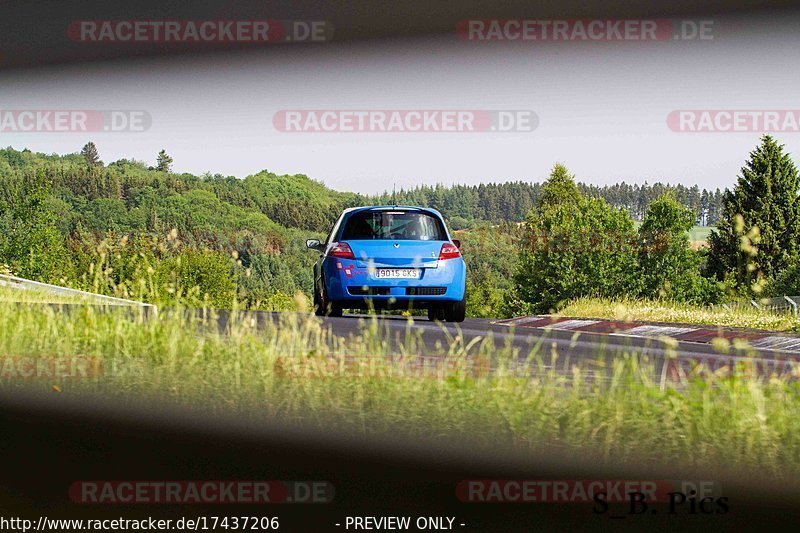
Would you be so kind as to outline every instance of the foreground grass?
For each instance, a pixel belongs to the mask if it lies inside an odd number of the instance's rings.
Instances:
[[[325,331],[313,316],[288,315],[259,329],[249,315],[232,319],[226,331],[176,309],[148,319],[138,310],[99,311],[91,306],[61,313],[49,307],[0,304],[0,386],[42,388],[57,394],[88,394],[167,402],[210,413],[233,414],[252,421],[274,418],[357,435],[380,435],[468,442],[491,451],[511,447],[531,452],[560,450],[604,460],[635,460],[666,464],[722,466],[790,477],[800,472],[800,398],[796,385],[776,379],[767,382],[744,377],[695,380],[679,391],[652,381],[652,368],[634,354],[621,352],[608,361],[608,380],[589,380],[585,369],[575,367],[567,378],[539,365],[554,355],[550,350],[530,354],[523,376],[511,368],[518,355],[507,346],[495,347],[490,339],[465,347],[457,336],[444,350],[444,364],[427,368],[416,354],[419,339],[409,331],[400,350],[393,350],[376,322],[365,322],[363,332],[346,340]],[[54,361],[85,362],[81,375],[44,375]],[[20,375],[21,361],[43,362],[34,377]],[[490,359],[495,371],[486,372]]]
[[[738,308],[728,311],[718,306],[712,309],[685,304],[663,301],[652,301],[629,299],[612,300],[593,298],[581,298],[570,303],[557,314],[564,316],[599,318],[630,321],[648,321],[693,324],[704,324],[727,327],[734,327],[793,332],[800,332],[800,318],[794,317],[789,313],[782,314],[765,312],[756,309]]]
[[[0,302],[39,303],[69,304],[78,303],[91,303],[91,297],[77,295],[73,296],[60,295],[41,290],[29,289],[22,289],[0,286]]]

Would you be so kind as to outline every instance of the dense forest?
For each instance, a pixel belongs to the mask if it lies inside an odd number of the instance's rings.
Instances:
[[[52,155],[0,148],[0,264],[17,275],[120,295],[159,300],[198,285],[213,305],[226,305],[234,294],[245,306],[275,309],[297,308],[298,298],[307,300],[312,285],[310,266],[316,257],[305,250],[304,239],[327,233],[343,208],[367,204],[398,204],[431,206],[441,211],[464,241],[464,254],[469,258],[471,314],[488,315],[498,312],[504,292],[510,288],[520,234],[520,225],[542,199],[542,183],[517,181],[476,185],[426,186],[374,195],[335,191],[304,175],[278,175],[266,170],[243,178],[215,174],[194,175],[172,171],[172,158],[163,150],[154,164],[125,159],[104,165],[96,147],[89,142],[80,154]],[[675,199],[698,225],[715,225],[721,212],[722,192],[691,187],[660,184],[597,186],[576,183],[582,195],[601,200],[641,221],[651,204],[666,194]],[[136,286],[133,279],[147,279],[147,287]]]
[[[369,203],[386,204],[418,205],[436,208],[447,216],[453,228],[469,228],[477,222],[486,221],[496,224],[503,222],[522,222],[538,201],[543,187],[541,183],[516,181],[475,185],[431,186],[422,186],[409,190],[400,190],[394,193],[388,192],[369,198]],[[579,190],[586,196],[601,198],[614,207],[627,210],[633,219],[642,220],[650,204],[665,194],[670,194],[680,203],[694,213],[697,225],[710,226],[715,224],[719,216],[723,193],[718,189],[711,191],[694,186],[674,185],[660,183],[650,184],[630,184],[624,183],[608,186],[597,186],[577,183]]]

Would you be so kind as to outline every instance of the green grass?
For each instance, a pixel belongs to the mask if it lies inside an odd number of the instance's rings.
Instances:
[[[715,230],[715,226],[703,226],[695,225],[688,233],[690,241],[700,243],[706,243],[708,240],[710,234]],[[641,225],[641,221],[634,220],[634,225],[637,230]]]
[[[783,314],[763,312],[753,308],[738,308],[728,311],[720,307],[709,308],[660,300],[653,301],[623,298],[613,300],[594,298],[581,298],[570,303],[559,311],[558,315],[575,317],[598,318],[631,321],[647,321],[692,324],[704,324],[717,326],[746,328],[793,332],[800,332],[800,319],[788,313]]]
[[[714,231],[714,227],[710,226],[694,226],[689,232],[690,240],[693,242],[700,242],[704,243],[708,241],[709,235]]]
[[[19,289],[0,286],[0,302],[37,303],[69,304],[78,303],[90,303],[92,298],[88,296],[79,296],[81,295],[70,296],[53,294],[46,291],[31,289]]]
[[[520,354],[487,338],[466,347],[457,335],[441,348],[446,366],[420,371],[419,336],[409,329],[399,350],[391,350],[386,333],[375,321],[364,321],[360,333],[344,339],[325,329],[313,315],[287,314],[278,322],[259,329],[247,315],[232,320],[228,331],[218,331],[214,322],[185,317],[181,309],[163,310],[150,320],[136,311],[86,307],[62,314],[50,306],[0,304],[0,386],[53,390],[52,394],[99,396],[135,402],[147,398],[204,412],[230,414],[256,423],[268,417],[361,436],[382,435],[474,443],[474,447],[497,452],[510,448],[526,452],[555,451],[605,460],[724,467],[790,478],[800,473],[800,399],[796,385],[777,379],[762,381],[746,376],[695,379],[681,390],[652,381],[653,369],[634,353],[611,354],[607,361],[610,380],[587,380],[587,368],[575,367],[567,378],[543,366],[557,356],[549,345],[533,349],[522,375],[510,365]],[[88,376],[28,378],[10,375],[14,362],[24,358],[51,361],[77,357],[90,363]],[[492,373],[484,372],[490,358],[497,369]]]

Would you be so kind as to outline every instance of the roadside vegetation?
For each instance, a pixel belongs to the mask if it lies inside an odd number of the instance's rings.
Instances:
[[[426,186],[373,196],[334,191],[303,175],[277,175],[266,170],[242,179],[210,173],[199,176],[173,171],[173,158],[163,149],[153,164],[123,159],[107,164],[101,160],[99,148],[90,142],[78,153],[60,156],[0,148],[0,259],[18,276],[117,296],[141,298],[149,302],[174,300],[180,292],[197,286],[198,304],[206,298],[216,307],[230,307],[235,297],[239,305],[252,309],[283,310],[305,309],[311,302],[311,265],[316,258],[304,248],[305,239],[323,237],[343,208],[358,205],[399,203],[434,207],[442,212],[463,243],[470,273],[468,315],[497,318],[516,312],[508,298],[518,253],[520,226],[542,193],[542,184],[519,181],[476,185]],[[641,220],[648,205],[665,193],[673,194],[679,203],[696,214],[695,224],[714,225],[720,213],[722,193],[682,185],[652,184],[599,187],[578,183],[581,194],[601,198]],[[143,278],[148,282],[146,290],[133,285]]]
[[[758,329],[791,332],[800,332],[800,318],[794,316],[790,313],[773,313],[761,311],[753,307],[738,306],[728,310],[721,307],[700,307],[695,305],[664,300],[616,299],[578,298],[559,310],[558,315],[573,317],[598,318],[625,321],[646,321],[685,324],[701,324],[737,328]]]
[[[784,375],[765,379],[748,372],[746,357],[735,376],[701,373],[679,386],[658,381],[652,364],[634,352],[597,353],[591,364],[577,363],[564,375],[552,363],[565,360],[544,340],[527,355],[486,337],[467,346],[457,334],[428,359],[418,355],[420,338],[412,327],[397,345],[375,320],[365,319],[358,334],[340,338],[310,313],[311,267],[315,257],[305,250],[304,238],[323,236],[343,207],[389,201],[333,191],[304,176],[279,176],[265,171],[243,179],[172,173],[172,158],[163,150],[154,168],[135,160],[103,164],[95,147],[87,145],[83,153],[59,157],[0,149],[0,260],[16,275],[156,304],[151,310],[70,306],[70,313],[31,301],[23,305],[0,299],[0,386],[42,388],[53,393],[172,403],[203,412],[236,415],[255,423],[267,417],[360,435],[400,435],[418,439],[467,440],[485,448],[577,453],[602,460],[636,460],[731,468],[789,478],[800,473],[800,399],[797,382]],[[796,286],[798,267],[797,247],[788,243],[797,189],[796,172],[774,140],[765,136],[736,188],[720,197],[691,188],[616,186],[602,190],[581,185],[559,164],[545,183],[401,190],[399,202],[435,206],[454,222],[470,270],[469,311],[472,316],[499,317],[522,313],[559,311],[591,317],[612,312],[624,317],[702,321],[701,307],[732,295],[766,294]],[[707,249],[692,247],[689,233],[696,224],[713,221],[721,228]],[[260,324],[242,309],[295,310]],[[46,371],[77,361],[85,371],[76,376]],[[759,245],[762,237],[780,261],[763,262]],[[220,329],[214,309],[233,309],[226,328]],[[752,195],[773,198],[769,214],[761,212]],[[790,330],[795,326],[761,322],[761,327]]]
[[[24,386],[56,394],[114,399],[131,404],[177,405],[202,413],[230,416],[255,424],[270,418],[352,435],[406,437],[422,442],[459,440],[498,453],[510,448],[526,452],[577,454],[602,461],[638,461],[686,466],[715,467],[788,479],[800,474],[800,390],[784,378],[758,379],[744,371],[733,377],[706,375],[679,386],[658,383],[652,364],[633,353],[605,353],[608,379],[597,379],[599,353],[593,366],[576,364],[566,376],[549,366],[559,355],[546,343],[523,355],[487,339],[466,347],[458,336],[442,348],[445,357],[425,360],[416,355],[417,336],[410,330],[400,349],[394,349],[376,321],[366,319],[359,334],[340,339],[311,314],[283,314],[278,321],[257,327],[251,315],[234,316],[225,330],[219,330],[213,313],[205,320],[176,306],[149,317],[139,310],[103,310],[88,305],[64,314],[49,306],[0,304],[0,366],[2,387]],[[85,376],[41,376],[42,368],[55,368],[59,361],[75,364],[76,358],[84,362]],[[34,376],[18,374],[22,362],[41,361]]]
[[[23,290],[0,286],[0,302],[31,303],[45,303],[62,304],[85,303],[91,303],[91,297],[56,295],[45,291],[35,290]]]
[[[746,300],[800,294],[800,178],[791,157],[775,139],[765,134],[746,162],[734,188],[724,193],[716,230],[708,234],[708,247],[693,246],[690,238],[697,216],[669,193],[648,204],[638,229],[626,210],[615,207],[601,198],[584,195],[566,168],[558,163],[542,187],[542,194],[526,219],[514,276],[515,285],[509,299],[513,314],[563,312],[575,300],[588,298],[634,302],[627,310],[664,309],[664,315],[646,313],[651,320],[667,321],[672,308],[690,310],[700,320],[715,315],[702,308],[732,300]],[[768,316],[748,323],[755,324],[771,321]],[[724,325],[734,318],[729,317],[714,322]]]
[[[442,211],[461,242],[468,269],[467,316],[501,318],[517,315],[559,312],[576,299],[595,298],[693,306],[701,315],[709,305],[730,301],[800,293],[800,180],[790,156],[771,136],[764,136],[745,163],[734,189],[723,192],[660,184],[596,187],[579,183],[563,164],[556,164],[544,183],[513,182],[472,186],[424,186],[373,197],[334,191],[303,175],[277,175],[266,170],[242,179],[217,174],[197,176],[172,172],[172,158],[162,149],[154,166],[126,159],[105,165],[92,142],[79,154],[61,156],[0,149],[0,259],[15,275],[120,297],[173,306],[179,298],[190,298],[195,306],[304,311],[311,307],[311,266],[317,257],[305,249],[305,238],[323,238],[342,209],[355,205],[397,203],[431,206]]]

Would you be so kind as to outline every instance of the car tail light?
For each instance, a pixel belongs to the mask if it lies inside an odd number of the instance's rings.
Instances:
[[[460,257],[460,253],[458,247],[451,243],[445,243],[442,247],[440,253],[439,260],[451,259]]]
[[[348,243],[344,242],[338,242],[333,244],[328,253],[329,256],[334,257],[348,259],[355,259],[353,252]]]

